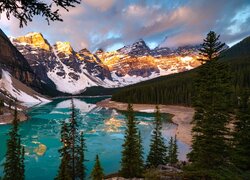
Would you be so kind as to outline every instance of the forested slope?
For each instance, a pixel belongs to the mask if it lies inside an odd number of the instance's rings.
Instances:
[[[113,94],[112,100],[121,102],[142,103],[170,104],[191,105],[192,101],[192,97],[195,95],[194,82],[196,74],[198,68],[191,70],[186,72],[170,75],[157,78],[120,89],[117,93]],[[242,88],[250,87],[250,37],[248,37],[243,40],[237,44],[230,48],[222,54],[222,58],[219,60],[223,63],[228,63],[232,74],[232,86],[236,96]]]

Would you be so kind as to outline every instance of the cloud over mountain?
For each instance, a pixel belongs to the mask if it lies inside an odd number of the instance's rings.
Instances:
[[[2,15],[0,23],[1,28],[9,35],[18,36],[33,31],[43,32],[50,41],[54,42],[58,40],[65,40],[70,41],[75,49],[88,48],[93,51],[99,48],[107,49],[112,47],[117,48],[141,38],[145,39],[149,43],[153,43],[158,44],[167,36],[166,42],[161,45],[172,47],[182,45],[199,43],[208,31],[213,30],[220,34],[223,41],[230,43],[237,41],[250,34],[250,2],[247,0],[230,1],[226,0],[194,0],[190,1],[186,0],[168,1],[162,1],[158,0],[154,1],[144,0],[125,1],[111,0],[82,0],[82,4],[72,9],[68,12],[62,10],[62,16],[65,22],[52,22],[50,26],[41,17],[37,17],[26,27],[19,29],[17,20],[11,18],[10,22]]]

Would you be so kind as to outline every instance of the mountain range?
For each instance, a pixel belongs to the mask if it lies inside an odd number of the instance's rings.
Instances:
[[[190,105],[193,92],[193,81],[197,67],[201,65],[199,59],[199,51],[200,45],[190,45],[174,48],[163,47],[160,45],[153,49],[149,48],[143,39],[141,39],[131,44],[111,52],[107,52],[101,49],[91,52],[85,48],[78,51],[74,50],[69,42],[57,42],[52,45],[44,37],[41,33],[30,33],[24,36],[16,37],[7,37],[2,30],[0,33],[0,96],[9,97],[13,100],[16,99],[22,102],[40,102],[49,100],[48,96],[73,95],[83,94],[88,95],[113,94],[112,98],[118,101],[127,101],[136,95],[135,103],[159,103],[157,97],[153,97],[155,93],[164,96],[163,104],[183,104]],[[231,48],[226,47],[221,62],[229,63],[234,76],[234,88],[237,92],[244,87],[249,87],[249,61],[250,53],[249,48],[250,42],[248,37]],[[118,89],[118,93],[112,94]],[[153,98],[155,102],[149,100]]]
[[[14,37],[9,38],[13,44],[25,58],[36,76],[40,79],[42,83],[61,92],[71,94],[79,94],[85,91],[89,87],[93,87],[100,86],[106,88],[122,87],[164,75],[186,71],[194,68],[200,65],[198,50],[200,45],[184,46],[173,49],[165,47],[158,47],[154,49],[150,49],[145,42],[141,39],[132,44],[111,52],[105,52],[104,50],[100,49],[93,53],[85,48],[79,51],[75,51],[69,42],[57,42],[52,45],[44,37],[41,33],[30,33],[26,35],[14,38]]]
[[[196,95],[195,88],[195,81],[197,78],[197,70],[200,68],[198,67],[189,71],[160,77],[154,79],[128,86],[127,86],[112,94],[112,100],[122,102],[126,102],[148,104],[178,104],[192,106],[192,98]],[[232,88],[234,99],[238,99],[242,94],[245,89],[250,89],[250,35],[238,43],[222,52],[221,57],[219,60],[220,63],[228,65],[230,72],[231,76]],[[236,104],[239,102],[233,102]]]

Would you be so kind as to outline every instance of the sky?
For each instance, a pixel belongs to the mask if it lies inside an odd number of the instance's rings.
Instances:
[[[91,52],[101,48],[108,51],[115,50],[124,46],[132,43],[142,38],[150,48],[154,48],[159,45],[162,47],[175,47],[192,44],[200,44],[208,32],[212,30],[221,35],[220,40],[231,46],[246,37],[250,35],[250,0],[82,0],[81,4],[74,8],[70,8],[69,13],[61,8],[60,12],[64,21],[62,22],[51,22],[49,26],[43,17],[37,16],[25,27],[19,29],[19,22],[14,18],[7,20],[5,14],[1,14],[0,27],[7,35],[16,37],[24,35],[30,32],[41,32],[51,45],[58,41],[65,41],[70,42],[73,48],[77,51],[84,48],[88,48]]]

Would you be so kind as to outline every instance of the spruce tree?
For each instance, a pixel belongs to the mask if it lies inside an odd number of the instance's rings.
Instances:
[[[137,157],[138,157],[137,161],[138,160],[137,164],[138,162],[137,176],[140,177],[144,172],[144,162],[143,151],[143,147],[141,135],[140,131],[138,129],[138,152],[137,150],[138,154]]]
[[[168,163],[170,163],[172,158],[173,152],[173,141],[174,141],[172,136],[171,136],[169,141],[168,144],[168,154],[167,155]]]
[[[169,142],[168,151],[168,161],[171,165],[175,165],[178,161],[178,149],[176,135],[175,138],[171,137]]]
[[[24,172],[24,149],[22,145],[21,146],[21,141],[19,133],[19,123],[17,111],[17,107],[15,107],[13,123],[12,121],[12,127],[9,133],[8,134],[9,138],[7,142],[7,147],[6,158],[4,164],[4,173],[3,180],[23,180],[25,179]]]
[[[129,104],[128,107],[126,115],[126,120],[127,118],[126,124],[125,137],[124,142],[122,146],[123,147],[122,154],[121,166],[121,170],[120,172],[123,177],[127,178],[140,177],[142,176],[141,171],[143,169],[143,165],[141,162],[142,152],[142,148],[140,148],[140,141],[138,133],[137,125],[133,109],[131,104]]]
[[[104,177],[103,169],[102,168],[99,160],[99,156],[97,155],[96,154],[95,164],[91,173],[91,179],[94,180],[102,180]]]
[[[76,161],[76,176],[81,180],[83,180],[84,179],[86,174],[85,175],[86,168],[84,164],[85,159],[85,155],[84,152],[86,148],[85,141],[84,137],[82,132],[81,131],[80,138],[80,143],[78,147],[77,146],[78,159]]]
[[[69,133],[68,138],[69,146],[70,160],[69,164],[71,171],[71,175],[72,179],[75,179],[76,169],[76,164],[77,158],[76,154],[77,144],[77,129],[76,114],[75,107],[72,99],[71,116],[71,117],[68,128]]]
[[[80,179],[80,180],[84,179],[85,175],[85,169],[86,171],[84,164],[85,159],[84,158],[85,144],[83,136],[83,134],[78,132],[77,117],[75,108],[73,100],[72,101],[71,112],[71,116],[69,122],[63,122],[61,133],[61,141],[63,144],[62,148],[59,151],[61,158],[61,163],[59,167],[58,176],[54,179],[63,180],[67,180],[72,179],[70,180]]]
[[[158,106],[156,106],[156,110],[154,124],[155,128],[154,126],[153,134],[151,139],[150,150],[147,158],[147,162],[146,166],[149,168],[155,168],[160,165],[163,165],[167,163],[167,148],[164,142],[164,138],[163,138],[161,130],[162,130],[162,123],[160,111]]]
[[[59,150],[60,155],[61,159],[61,165],[60,163],[58,174],[56,178],[54,179],[59,180],[68,180],[72,179],[69,165],[70,156],[69,151],[68,133],[68,124],[64,121],[63,120],[61,131],[61,141],[63,144],[63,145]]]
[[[235,123],[235,127],[233,135],[233,162],[236,166],[237,167],[244,172],[248,172],[249,175],[250,173],[250,158],[249,154],[250,146],[250,99],[250,92],[249,90],[245,90],[241,96],[240,99],[239,106],[237,114]],[[249,178],[250,174],[248,177]]]
[[[219,37],[212,31],[208,33],[200,50],[203,58],[202,60],[205,64],[199,68],[198,76],[196,82],[196,93],[194,99],[195,101],[194,106],[196,111],[192,122],[194,126],[192,130],[193,135],[192,150],[188,155],[190,161],[192,162],[191,167],[198,172],[206,172],[204,176],[214,174],[225,167],[228,163],[228,130],[226,126],[230,120],[228,112],[230,108],[231,88],[230,83],[231,79],[228,66],[218,62],[219,56],[223,49],[224,43],[219,42]]]
[[[20,165],[20,174],[23,180],[25,179],[25,163],[24,165],[25,157],[25,151],[24,146],[21,146],[21,150]]]

